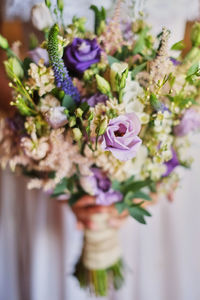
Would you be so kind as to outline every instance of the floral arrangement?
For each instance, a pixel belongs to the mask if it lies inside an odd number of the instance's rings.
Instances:
[[[53,7],[49,0],[32,8],[32,20],[35,27],[44,32],[44,41],[38,46],[36,38],[32,37],[28,54],[24,60],[10,47],[6,39],[0,35],[0,47],[6,51],[8,59],[4,62],[7,74],[10,80],[9,86],[13,89],[13,99],[10,104],[17,109],[12,117],[0,119],[0,161],[3,168],[9,163],[12,170],[19,170],[30,178],[28,185],[29,189],[38,188],[48,192],[53,197],[67,200],[72,207],[84,195],[94,195],[96,205],[107,206],[115,206],[120,215],[125,211],[140,223],[146,223],[145,218],[151,215],[146,209],[146,204],[152,200],[152,193],[168,192],[176,186],[179,180],[176,170],[177,166],[189,167],[192,161],[189,155],[189,135],[200,128],[200,118],[198,106],[200,66],[200,24],[195,24],[191,34],[192,48],[185,58],[179,57],[175,59],[169,55],[168,46],[169,31],[165,27],[157,37],[152,36],[149,27],[142,16],[136,20],[123,21],[120,17],[121,1],[117,2],[115,10],[108,21],[104,7],[91,6],[95,16],[95,25],[94,32],[89,32],[85,27],[85,19],[74,17],[71,24],[64,26],[63,15],[63,1],[57,0],[57,6]],[[111,229],[106,223],[109,217],[107,214],[96,214],[92,217],[99,227],[98,231],[86,230],[82,257],[77,265],[75,273],[83,287],[88,287],[97,295],[103,296],[107,294],[109,285],[119,288],[123,281],[123,267],[120,250],[117,239],[117,230]],[[178,42],[171,48],[180,52],[184,43]]]

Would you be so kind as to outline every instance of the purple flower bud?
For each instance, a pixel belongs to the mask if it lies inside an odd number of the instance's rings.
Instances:
[[[200,129],[200,114],[196,111],[193,109],[188,109],[183,116],[179,125],[175,126],[174,131],[174,133],[178,136],[184,136],[193,131]]]
[[[166,172],[163,175],[163,177],[166,177],[170,175],[175,168],[179,165],[180,165],[179,162],[177,155],[177,154],[173,148],[172,149],[172,157],[169,161],[165,162],[165,164],[167,168]]]
[[[34,62],[37,64],[38,64],[40,59],[43,59],[44,60],[44,64],[47,65],[49,64],[49,58],[47,50],[39,47],[35,48],[35,49],[28,52],[30,57],[33,61]]]
[[[109,98],[105,95],[98,93],[93,95],[89,98],[84,98],[83,97],[82,102],[87,102],[89,106],[94,107],[99,103],[106,103],[106,102],[108,99]]]

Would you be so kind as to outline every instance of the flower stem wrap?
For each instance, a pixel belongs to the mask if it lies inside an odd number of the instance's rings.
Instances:
[[[109,286],[114,285],[115,289],[119,289],[123,282],[123,267],[121,259],[121,251],[118,240],[118,229],[109,228],[107,222],[109,218],[108,214],[96,214],[92,216],[92,220],[98,229],[94,231],[89,229],[85,230],[84,239],[84,244],[83,249],[82,256],[76,267],[75,275],[78,279],[82,287],[88,288],[91,292],[96,294],[96,296],[107,296]]]

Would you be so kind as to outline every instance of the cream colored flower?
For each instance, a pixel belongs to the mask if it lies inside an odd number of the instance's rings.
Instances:
[[[40,160],[44,158],[47,154],[50,148],[48,141],[48,138],[44,137],[38,139],[34,139],[34,140],[28,137],[23,137],[21,140],[21,146],[27,156],[35,160]]]
[[[124,89],[123,100],[125,107],[126,112],[128,113],[135,112],[139,118],[141,122],[141,124],[147,124],[149,121],[149,115],[144,112],[145,105],[143,104],[141,100],[144,96],[144,92],[143,89],[138,82],[139,81],[133,80],[131,78],[131,72],[129,72],[126,82],[126,85]]]
[[[48,112],[51,109],[49,108],[53,108],[59,106],[60,104],[59,100],[57,98],[50,94],[48,94],[43,98],[41,98],[39,106],[41,112],[44,113]]]
[[[40,3],[35,5],[34,5],[31,12],[31,16],[32,22],[35,28],[39,30],[43,30],[47,28],[52,26],[53,24],[53,20],[51,16],[50,12],[48,8],[45,4],[46,3]]]
[[[38,65],[34,64],[36,63],[31,63],[30,66],[28,73],[31,78],[30,77],[29,82],[30,88],[37,89],[38,89],[39,96],[42,96],[47,93],[53,91],[51,90],[55,88],[54,79],[54,74],[52,69],[53,68],[44,66],[43,60],[40,60]]]

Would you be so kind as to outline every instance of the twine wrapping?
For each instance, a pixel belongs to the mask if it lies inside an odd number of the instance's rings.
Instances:
[[[116,263],[120,259],[121,255],[121,251],[118,240],[118,229],[115,229],[108,226],[109,214],[96,214],[92,216],[92,220],[95,224],[97,228],[96,230],[90,230],[88,228],[85,232],[84,242],[83,255],[83,263],[86,268],[90,270],[95,270],[106,269],[110,267]]]

